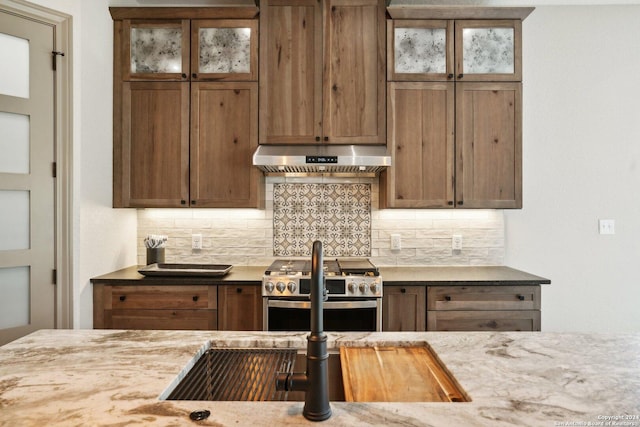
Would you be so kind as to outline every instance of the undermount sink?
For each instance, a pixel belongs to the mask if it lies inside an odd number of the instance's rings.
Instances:
[[[378,402],[464,402],[471,400],[451,374],[428,346],[397,347],[345,347],[328,351],[329,401]],[[289,348],[285,349],[257,348],[209,348],[187,365],[166,391],[160,396],[160,400],[239,401],[304,401],[305,393],[297,391],[277,391],[275,385],[276,374],[280,372],[305,372],[306,356],[303,350]]]

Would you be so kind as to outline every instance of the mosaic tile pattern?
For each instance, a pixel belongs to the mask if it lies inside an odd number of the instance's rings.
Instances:
[[[273,216],[274,220],[274,256],[284,257],[297,256],[310,256],[313,241],[318,240],[323,241],[324,257],[371,256],[371,184],[284,184],[274,184],[273,198],[274,208]]]
[[[412,28],[396,28],[394,38],[395,64],[395,73],[446,73],[446,29]]]
[[[250,73],[250,44],[251,28],[201,28],[199,31],[199,41],[200,45],[199,60],[199,73]]]
[[[178,28],[131,28],[131,73],[178,73],[182,72],[182,53],[181,49],[182,39],[182,30]]]
[[[468,28],[463,30],[463,71],[465,74],[490,73],[505,73],[510,74],[514,73],[514,30],[511,28]]]

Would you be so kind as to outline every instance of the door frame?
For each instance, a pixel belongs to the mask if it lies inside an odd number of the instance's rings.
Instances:
[[[73,62],[72,43],[72,16],[21,0],[0,0],[0,9],[15,15],[51,26],[54,30],[54,45],[56,51],[63,52],[64,56],[58,56],[54,84],[54,139],[56,169],[55,192],[55,261],[56,275],[55,328],[66,329],[73,327],[73,233],[73,119],[72,66]]]

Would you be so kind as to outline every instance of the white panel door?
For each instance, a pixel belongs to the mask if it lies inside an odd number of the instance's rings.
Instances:
[[[52,52],[54,44],[54,27],[0,10],[0,109],[0,345],[4,344],[38,329],[55,328],[55,290],[53,272],[55,265],[54,179],[52,171],[55,153],[54,140],[54,73],[52,65]]]

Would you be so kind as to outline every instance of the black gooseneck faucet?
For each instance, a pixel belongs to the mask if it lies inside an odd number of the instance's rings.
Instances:
[[[326,296],[326,290],[324,284],[322,245],[320,241],[313,242],[311,273],[311,305],[310,334],[307,338],[307,360],[306,373],[278,373],[276,380],[276,390],[305,391],[305,402],[302,415],[307,419],[313,421],[322,421],[331,417],[332,413],[329,402],[328,383],[328,364],[327,337],[323,330],[323,303]]]

